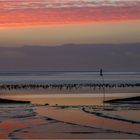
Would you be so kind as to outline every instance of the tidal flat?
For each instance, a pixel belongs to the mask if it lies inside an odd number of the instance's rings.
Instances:
[[[27,101],[27,100],[31,101],[31,104],[22,104],[18,103],[12,104],[4,104],[4,103],[0,105],[0,139],[117,139],[140,139],[140,105],[137,101],[137,104],[131,104],[129,101],[127,105],[122,103],[116,104],[103,104],[102,101],[103,100],[102,96],[96,97],[98,96],[87,94],[89,95],[81,95],[77,96],[77,95],[54,96],[52,97],[47,95],[43,95],[39,98],[33,95],[16,96],[16,98],[13,96],[5,96],[6,99],[16,100],[22,100]],[[109,96],[106,98],[107,100],[116,98],[114,94],[114,97]],[[125,98],[122,96],[121,94],[121,98]]]

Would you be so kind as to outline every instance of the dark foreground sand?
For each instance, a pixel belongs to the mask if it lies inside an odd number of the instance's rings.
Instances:
[[[116,99],[104,101],[104,103],[117,104],[140,104],[140,96],[138,96],[136,97],[123,98],[121,99]]]
[[[16,100],[4,99],[0,98],[0,104],[30,104],[32,102],[28,101],[20,101]]]

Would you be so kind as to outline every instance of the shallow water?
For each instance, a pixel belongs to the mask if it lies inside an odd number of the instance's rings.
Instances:
[[[82,110],[83,106],[79,106],[71,107],[73,106],[62,107],[56,106],[58,107],[52,107],[33,105],[1,105],[0,110],[1,110],[0,123],[0,138],[3,139],[5,138],[8,139],[37,139],[41,138],[46,139],[50,139],[54,138],[61,139],[86,139],[90,138],[94,139],[101,138],[99,139],[118,138],[130,138],[128,139],[140,138],[140,124],[117,120],[113,118],[111,119],[99,116],[92,114],[92,112],[102,112],[107,115],[114,115],[119,114],[118,118],[122,117],[126,119],[136,120],[135,118],[131,117],[130,118],[131,114],[135,114],[136,116],[140,115],[140,110],[131,110],[131,107],[129,107],[129,112],[124,107],[121,111],[125,114],[119,113],[120,109],[115,111],[104,112],[102,107],[95,109],[91,110],[95,106],[85,106],[86,109],[90,110],[90,113],[86,113],[86,112]],[[137,121],[140,121],[138,116]]]

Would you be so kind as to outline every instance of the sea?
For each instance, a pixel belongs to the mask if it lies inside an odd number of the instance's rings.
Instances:
[[[71,83],[75,84],[86,83],[102,83],[102,77],[101,77],[99,72],[89,71],[19,71],[15,71],[13,72],[0,72],[0,84],[8,83],[10,84],[14,83],[14,84],[18,83],[27,84],[33,83],[40,84],[67,84]],[[140,83],[140,72],[104,72],[103,75],[105,84],[106,83],[129,83],[131,84]]]

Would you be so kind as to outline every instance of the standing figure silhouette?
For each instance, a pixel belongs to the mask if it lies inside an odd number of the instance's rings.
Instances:
[[[103,76],[103,71],[104,70],[100,69],[100,76]]]
[[[100,75],[102,79],[103,85],[102,84],[103,92],[103,105],[104,107],[105,99],[105,84],[104,80],[103,71],[104,70],[100,69]]]

